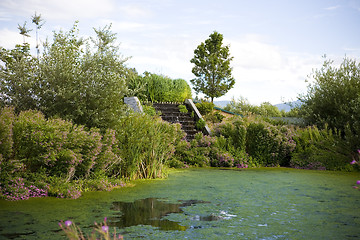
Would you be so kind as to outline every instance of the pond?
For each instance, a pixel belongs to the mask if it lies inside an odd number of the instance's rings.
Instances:
[[[87,193],[77,200],[48,198],[31,199],[26,201],[12,202],[0,201],[0,239],[65,239],[57,224],[61,220],[71,220],[78,224],[85,232],[90,232],[95,221],[100,222],[106,217],[111,228],[116,227],[118,232],[122,233],[125,239],[291,239],[360,239],[360,191],[352,188],[356,180],[360,179],[359,173],[350,173],[302,170],[281,168],[260,168],[241,170],[202,169],[192,169],[175,171],[170,174],[168,179],[160,180],[137,181],[135,187],[128,187],[108,192],[99,192]]]

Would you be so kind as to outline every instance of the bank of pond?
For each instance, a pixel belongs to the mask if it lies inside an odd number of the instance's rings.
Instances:
[[[360,192],[352,188],[360,174],[356,172],[341,172],[284,168],[223,169],[213,168],[192,168],[171,171],[167,179],[143,180],[134,181],[132,186],[117,188],[112,191],[92,192],[84,193],[79,199],[63,199],[51,197],[41,198],[32,198],[26,201],[10,201],[0,200],[0,239],[66,239],[65,235],[58,225],[61,220],[69,220],[81,228],[85,235],[89,235],[94,227],[94,222],[102,222],[105,216],[111,233],[114,229],[126,239],[292,239],[358,239],[360,235]]]

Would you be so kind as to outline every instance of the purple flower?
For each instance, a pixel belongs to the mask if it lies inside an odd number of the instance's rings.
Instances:
[[[360,155],[360,149],[357,150]]]
[[[356,183],[356,184],[360,185],[360,181],[359,179]]]
[[[68,227],[73,223],[69,220],[66,220],[68,221],[64,221],[66,222],[64,223],[66,227]]]
[[[352,162],[349,163],[352,164],[352,165],[357,163],[356,162],[354,159]]]
[[[108,232],[109,228],[108,226],[102,226],[102,230],[105,232]]]

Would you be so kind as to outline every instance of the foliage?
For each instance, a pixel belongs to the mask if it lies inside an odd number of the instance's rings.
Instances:
[[[264,102],[260,104],[260,106],[251,105],[247,99],[242,97],[241,96],[238,100],[232,99],[230,103],[225,107],[226,110],[243,115],[249,115],[253,114],[262,116],[267,117],[281,117],[285,115],[285,113],[280,111],[277,107],[272,105],[268,102]]]
[[[114,125],[123,110],[123,104],[122,100],[125,93],[127,91],[125,83],[125,68],[124,63],[126,60],[119,57],[118,47],[114,45],[116,38],[108,26],[98,30],[94,29],[97,35],[96,39],[92,39],[95,46],[95,51],[91,48],[89,43],[87,43],[85,53],[81,53],[84,46],[84,41],[78,37],[78,30],[76,24],[70,31],[65,33],[61,31],[58,33],[54,33],[54,43],[45,45],[45,53],[40,64],[42,72],[41,82],[41,86],[46,86],[39,93],[41,101],[40,103],[42,112],[47,116],[58,116],[64,119],[73,121],[78,124],[105,129]]]
[[[251,156],[262,166],[288,166],[290,159],[290,154],[294,149],[296,145],[292,138],[293,132],[290,128],[283,126],[274,126],[268,123],[264,122],[251,122],[247,128],[246,139],[246,152]]]
[[[343,135],[347,127],[348,127],[352,134],[347,136],[353,139],[348,143],[352,145],[353,151],[359,148],[360,136],[360,126],[359,122],[360,116],[360,64],[354,60],[345,58],[338,68],[333,66],[333,61],[329,60],[325,60],[322,68],[314,71],[310,76],[307,93],[299,97],[303,104],[301,107],[301,112],[306,120],[311,124],[314,124],[318,127],[322,128],[326,125],[333,130],[339,130]]]
[[[222,121],[225,117],[226,116],[224,116],[218,111],[213,111],[213,112],[205,116],[206,121],[209,121],[213,123],[221,123]]]
[[[161,75],[154,74],[149,72],[145,72],[143,77],[139,76],[133,79],[133,86],[142,86],[143,91],[138,93],[137,95],[140,99],[144,101],[159,102],[183,102],[187,99],[191,98],[191,91],[190,87],[186,81],[182,79],[172,79],[168,77]]]
[[[46,195],[61,197],[79,197],[79,191],[74,183],[73,178],[91,180],[95,176],[102,174],[102,180],[108,176],[113,177],[119,176],[121,161],[119,154],[118,142],[115,136],[115,131],[110,129],[106,130],[102,136],[97,128],[87,130],[82,126],[72,124],[71,122],[55,118],[46,120],[44,115],[39,112],[31,110],[22,112],[18,115],[14,114],[14,108],[3,108],[0,112],[0,121],[7,123],[0,125],[0,137],[2,142],[0,150],[0,179],[3,184],[0,191],[4,198],[15,200],[36,196],[37,192],[46,191]],[[36,177],[34,173],[40,173]],[[22,183],[19,179],[23,179]]]
[[[188,113],[188,110],[185,105],[181,104],[178,106],[180,112],[183,113]]]
[[[23,110],[34,109],[38,108],[38,98],[37,94],[39,86],[38,85],[39,74],[37,69],[38,63],[36,59],[30,53],[30,45],[25,43],[22,45],[17,45],[13,50],[0,49],[0,101],[2,106],[7,105],[15,107],[16,111],[19,112]]]
[[[158,113],[155,108],[152,105],[142,104],[143,111],[144,113],[149,115],[152,116],[160,115],[161,114],[159,110]]]
[[[58,31],[58,33],[54,32],[54,38],[52,43],[47,41],[44,45],[44,53],[36,58],[31,56],[29,44],[18,45],[12,50],[0,49],[0,89],[2,93],[0,97],[1,104],[14,106],[17,112],[30,109],[42,111],[48,117],[57,116],[67,120],[71,120],[75,123],[85,125],[89,127],[97,127],[103,130],[114,125],[118,117],[123,111],[123,97],[127,91],[125,79],[128,72],[124,64],[127,59],[122,58],[115,43],[116,37],[110,30],[111,26],[107,26],[102,29],[95,30],[96,38],[92,39],[93,45],[89,40],[85,40],[79,37],[79,31],[75,23],[73,27],[69,32]]]
[[[201,119],[198,119],[196,123],[196,129],[201,130],[203,130],[206,125],[206,124],[205,120]]]
[[[203,102],[199,102],[195,104],[197,108],[202,115],[206,115],[212,112],[214,108],[214,104],[212,102],[202,101]]]
[[[46,120],[44,116],[40,112],[30,111],[20,112],[17,120],[14,124],[14,145],[18,147],[14,149],[14,159],[20,159],[25,163],[29,171],[35,172],[42,168],[47,169],[49,174],[56,176],[66,174],[68,181],[75,177],[88,177],[95,164],[95,161],[102,149],[101,136],[98,129],[92,129],[86,132],[82,126],[75,126],[69,122],[59,119],[54,119]]]
[[[336,130],[334,131],[326,127],[320,131],[316,126],[312,127],[309,127],[297,130],[293,138],[296,143],[295,151],[292,153],[292,157],[290,162],[290,166],[297,168],[309,169],[338,170],[351,170],[353,167],[348,164],[353,155],[353,153],[350,147],[347,143],[341,136],[340,132]]]
[[[13,148],[13,125],[15,118],[14,113],[14,109],[9,107],[4,108],[0,109],[0,154],[6,159],[10,158]]]
[[[147,115],[133,114],[122,117],[116,129],[116,136],[119,142],[118,148],[122,159],[121,174],[123,176],[130,179],[141,178],[151,178],[162,177],[164,174],[164,166],[171,157],[175,151],[174,146],[184,135],[179,124],[172,124],[162,121],[160,118]]]
[[[232,69],[229,64],[234,57],[230,57],[229,46],[223,46],[223,35],[215,31],[214,31],[205,42],[202,42],[194,51],[194,57],[189,61],[195,65],[192,69],[192,73],[197,77],[191,80],[194,89],[197,93],[202,92],[208,97],[210,97],[212,103],[214,98],[222,96],[234,86],[235,82],[234,78],[232,76]]]
[[[223,123],[216,125],[213,130],[214,134],[219,137],[222,136],[226,138],[228,142],[229,145],[236,149],[240,151],[244,151],[245,149],[247,125],[245,121],[241,119],[236,119],[231,122]],[[231,150],[229,147],[226,149]]]

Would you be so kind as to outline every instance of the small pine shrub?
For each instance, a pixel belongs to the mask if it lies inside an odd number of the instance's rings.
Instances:
[[[188,108],[187,110],[186,106],[181,104],[182,105],[178,105],[179,111],[182,113],[188,113]]]

